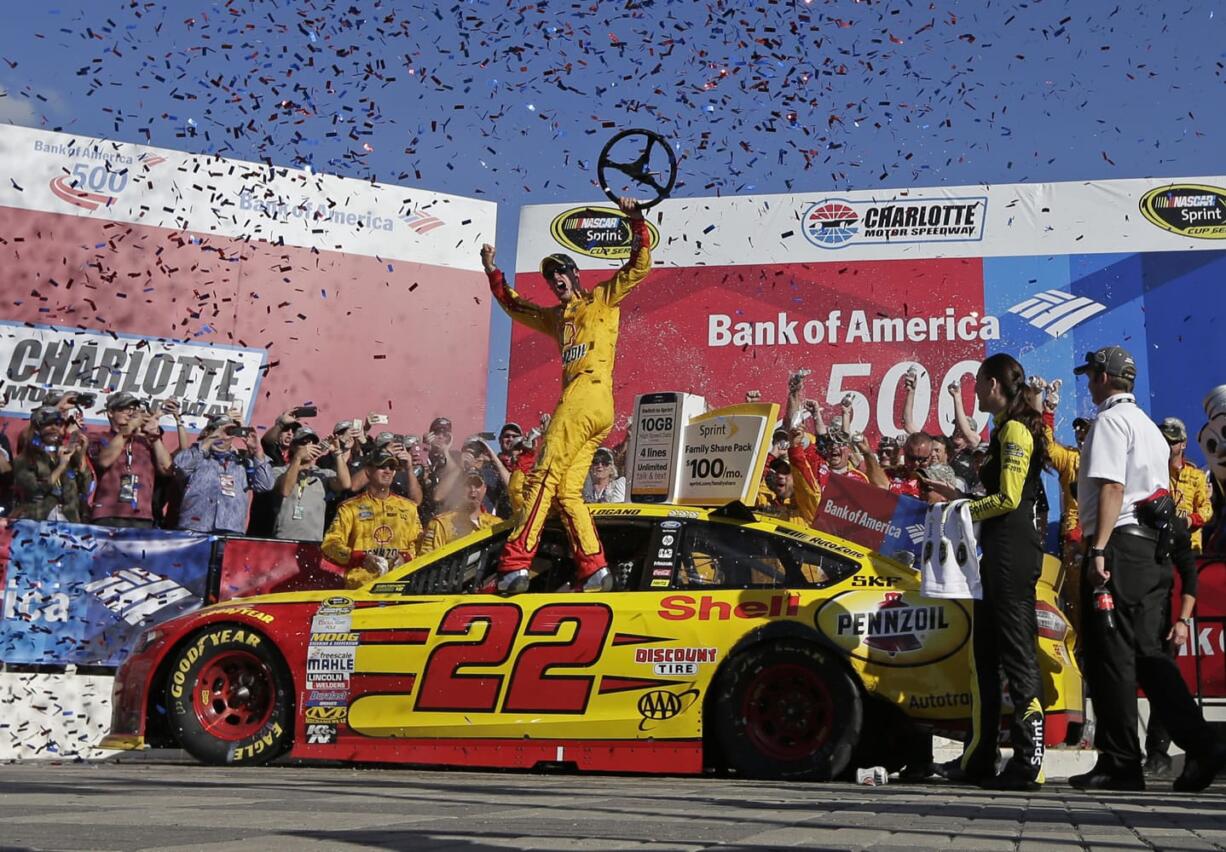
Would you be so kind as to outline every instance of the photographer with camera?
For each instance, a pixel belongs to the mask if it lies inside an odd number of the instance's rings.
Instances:
[[[351,482],[348,462],[350,450],[330,442],[322,442],[317,434],[308,427],[303,426],[295,430],[290,449],[290,464],[274,467],[272,471],[277,483],[273,492],[281,499],[273,530],[274,537],[284,540],[322,542],[325,529],[326,492],[344,493],[350,490]],[[315,463],[324,455],[331,455],[335,460],[335,470],[320,467]]]
[[[1184,771],[1173,784],[1177,792],[1202,791],[1226,765],[1226,745],[1215,736],[1162,643],[1171,594],[1172,570],[1164,540],[1176,513],[1168,489],[1170,449],[1160,430],[1138,406],[1132,392],[1137,374],[1136,362],[1123,347],[1109,346],[1086,354],[1086,361],[1073,372],[1087,377],[1089,392],[1099,411],[1084,441],[1076,491],[1086,546],[1083,597],[1086,675],[1097,718],[1094,743],[1099,755],[1093,770],[1068,780],[1079,789],[1145,790],[1138,730],[1137,689],[1138,683],[1173,740],[1187,753]]]
[[[86,456],[87,441],[80,431],[68,432],[64,415],[56,407],[44,406],[33,411],[30,422],[33,431],[14,463],[14,482],[16,501],[10,517],[34,520],[79,523],[88,522],[88,497],[93,484],[93,474]]]
[[[130,392],[111,393],[106,402],[106,410],[111,429],[109,433],[95,436],[90,442],[88,452],[97,480],[94,498],[92,523],[104,526],[150,528],[154,527],[153,488],[157,474],[168,475],[172,472],[172,460],[159,435],[146,431],[146,421],[152,417],[144,403]]]
[[[271,490],[275,484],[271,467],[253,428],[243,427],[228,415],[216,415],[209,418],[195,445],[175,453],[174,465],[187,479],[177,528],[196,532],[241,535],[245,532],[249,500],[247,491],[263,492]]]

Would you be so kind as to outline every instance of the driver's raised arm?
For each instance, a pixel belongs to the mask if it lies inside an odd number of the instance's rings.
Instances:
[[[486,243],[481,250],[481,261],[487,276],[492,295],[512,319],[540,332],[556,337],[552,312],[524,298],[508,285],[504,273],[494,264],[495,246]]]
[[[650,230],[637,201],[629,198],[623,198],[618,201],[621,208],[628,216],[632,236],[630,257],[612,278],[596,287],[593,293],[610,305],[616,305],[651,272],[650,237]]]

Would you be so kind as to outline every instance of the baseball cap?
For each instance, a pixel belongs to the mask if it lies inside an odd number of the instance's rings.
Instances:
[[[1071,422],[1074,429],[1088,428],[1092,423],[1089,419],[1082,417],[1077,417]]]
[[[212,432],[236,422],[233,418],[225,414],[216,414],[207,418],[203,432]]]
[[[770,468],[773,472],[781,474],[791,474],[791,466],[787,459],[781,457],[776,459],[770,464]]]
[[[377,448],[369,453],[364,460],[364,466],[378,468],[388,463],[397,461],[393,455],[385,450]]]
[[[431,422],[429,430],[431,432],[440,432],[450,433],[452,430],[452,423],[449,418],[443,417],[437,417]]]
[[[507,422],[502,428],[499,433],[500,438],[508,432],[512,432],[516,434],[522,435],[523,431],[519,424],[512,422]]]
[[[292,446],[312,441],[316,443],[320,443],[320,438],[314,430],[307,426],[302,426],[297,429],[291,442]]]
[[[467,484],[478,484],[483,486],[487,485],[484,479],[476,470],[468,472],[465,476],[465,480]]]
[[[1112,345],[1085,354],[1085,363],[1075,368],[1073,372],[1079,375],[1084,374],[1099,368],[1109,375],[1135,381],[1136,375],[1136,364],[1134,358],[1122,347]]]
[[[1187,430],[1183,421],[1174,417],[1168,417],[1162,420],[1159,428],[1163,435],[1169,443],[1175,443],[1182,442],[1187,440]]]
[[[141,404],[140,399],[133,394],[125,391],[121,391],[108,395],[105,407],[107,411],[111,411],[135,407]]]
[[[780,441],[790,441],[790,434],[786,429],[778,428],[772,434],[772,443],[776,443]]]
[[[49,424],[62,422],[64,418],[61,412],[55,406],[42,406],[34,410],[31,416],[31,422],[35,428],[41,428]]]
[[[374,446],[378,448],[386,447],[389,444],[393,442],[395,438],[395,434],[389,431],[382,431],[377,434],[374,440]]]
[[[956,486],[956,474],[953,468],[947,464],[932,464],[925,468],[924,472],[928,479],[940,482],[950,486]]]
[[[610,464],[614,464],[614,458],[612,453],[608,448],[600,447],[594,452],[593,460],[600,459]]]

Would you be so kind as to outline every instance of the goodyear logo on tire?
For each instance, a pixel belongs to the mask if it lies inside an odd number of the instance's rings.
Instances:
[[[570,209],[554,218],[549,231],[556,242],[573,252],[590,257],[615,260],[627,260],[630,255],[632,233],[626,216],[620,209],[613,207],[580,207]],[[650,248],[654,249],[659,244],[659,231],[648,221],[650,236]]]
[[[1175,184],[1156,188],[1146,193],[1140,200],[1140,211],[1147,220],[1156,226],[1182,236],[1203,239],[1226,239],[1226,189],[1213,186],[1194,184]]]

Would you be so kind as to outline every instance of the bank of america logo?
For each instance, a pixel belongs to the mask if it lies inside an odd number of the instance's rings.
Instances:
[[[408,213],[402,216],[403,221],[416,232],[420,234],[425,234],[435,229],[444,225],[444,221],[425,212],[419,210]]]
[[[132,625],[137,625],[158,611],[191,596],[191,591],[172,580],[137,567],[117,570],[108,576],[87,584],[84,588],[99,599],[106,608]]]
[[[905,528],[907,533],[913,543],[918,544],[924,542],[926,530],[924,524],[913,524]]]
[[[1049,290],[1040,293],[1008,309],[1010,313],[1018,314],[1031,325],[1057,338],[1077,325],[1106,310],[1106,306],[1083,296],[1078,296],[1058,290]]]

